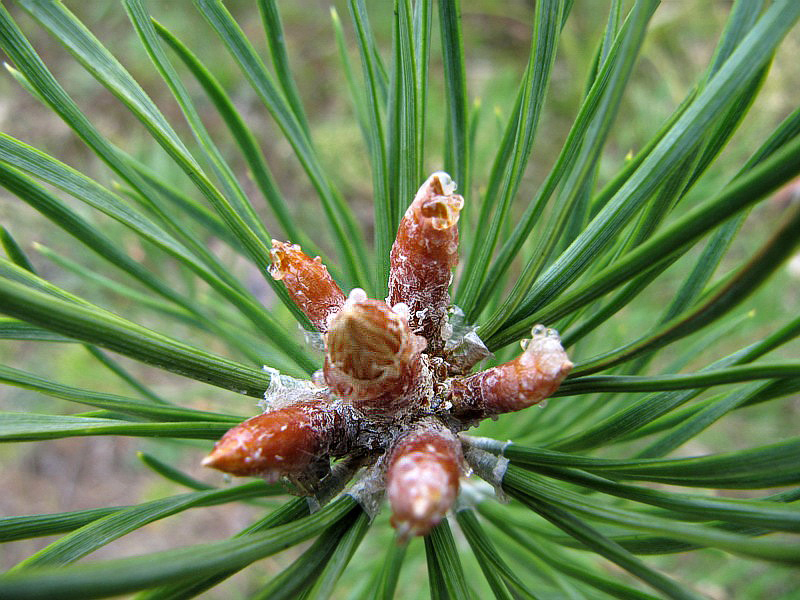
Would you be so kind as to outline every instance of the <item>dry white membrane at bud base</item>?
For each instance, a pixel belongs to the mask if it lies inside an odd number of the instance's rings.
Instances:
[[[453,379],[451,389],[452,394],[453,414],[462,419],[479,419],[495,415],[524,409],[545,399],[554,393],[573,366],[562,346],[557,332],[538,324],[532,330],[532,338],[524,344],[524,352],[514,360],[469,376]]]
[[[413,331],[425,337],[428,342],[428,353],[434,356],[441,356],[444,345],[442,329],[447,319],[447,311],[450,301],[448,290],[451,282],[452,272],[458,261],[458,231],[457,224],[464,201],[461,196],[454,194],[456,185],[446,173],[438,172],[431,175],[421,187],[402,219],[390,255],[389,295],[386,301],[392,305],[402,302],[409,306],[409,322]]]
[[[319,257],[312,258],[302,252],[299,245],[272,240],[272,249],[270,253],[272,264],[270,272],[274,279],[283,281],[292,300],[321,332],[325,332],[329,318],[340,310],[345,301],[345,296],[333,279]]]
[[[363,290],[357,288],[352,291],[341,310],[329,320],[326,337],[326,358],[324,368],[325,380],[332,393],[364,412],[376,416],[390,416],[398,410],[402,409],[406,393],[412,388],[421,367],[420,356],[426,345],[425,339],[412,333],[409,327],[406,306],[401,304],[392,309],[383,301],[368,298]]]
[[[387,496],[392,510],[391,523],[396,528],[401,541],[413,536],[425,535],[444,517],[455,501],[459,490],[459,477],[462,471],[463,459],[460,441],[452,432],[434,423],[423,423],[397,441],[389,458],[386,479]]]
[[[330,448],[335,442],[334,438],[337,422],[337,416],[326,402],[318,400],[310,400],[252,417],[228,431],[215,445],[214,449],[203,461],[203,465],[238,476],[257,475],[274,482],[283,475],[300,475],[321,458],[327,459]]]

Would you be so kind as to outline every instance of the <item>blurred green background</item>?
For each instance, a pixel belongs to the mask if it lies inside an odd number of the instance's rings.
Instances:
[[[203,449],[137,439],[97,437],[0,447],[0,515],[54,512],[140,501],[175,492],[175,486],[147,472],[136,459],[135,450],[151,450],[206,481],[219,483],[221,476],[197,468]],[[654,19],[601,165],[600,186],[617,171],[628,153],[637,151],[671,113],[708,63],[731,4],[721,0],[675,0],[663,2]],[[323,160],[371,238],[371,179],[368,159],[354,119],[331,28],[329,1],[279,2],[293,71]],[[461,191],[467,199],[481,192],[528,57],[533,1],[464,0],[462,6],[469,93],[479,110],[473,189]],[[317,235],[320,213],[315,195],[286,143],[247,84],[188,1],[149,0],[148,9],[193,49],[222,82],[259,138],[270,165],[300,224]],[[35,251],[37,242],[94,271],[131,284],[22,202],[0,189],[0,220],[24,247],[42,276],[134,321],[224,354],[227,349],[213,339],[189,339],[190,329],[157,316],[118,294],[90,285]],[[577,0],[563,36],[536,144],[519,199],[529,198],[556,157],[578,107],[594,51],[607,17],[608,1]],[[50,68],[104,134],[188,193],[193,189],[131,115],[20,9],[9,3],[9,8]],[[800,81],[800,32],[794,30],[784,42],[756,104],[714,168],[696,186],[689,201],[704,198],[730,178],[775,125],[795,107]],[[798,572],[759,563],[730,562],[721,552],[708,551],[651,559],[653,563],[715,599],[800,597]],[[0,73],[0,128],[108,184],[114,179],[63,123],[24,92],[8,74]],[[189,511],[167,521],[152,524],[101,549],[95,558],[127,555],[224,537],[247,525],[263,508],[240,505]],[[121,7],[115,2],[65,2],[134,75],[187,142],[191,139],[178,109],[135,36]],[[798,433],[800,398],[790,397],[733,413],[677,452],[691,454],[733,449]],[[71,385],[124,394],[132,393],[78,345],[54,345],[43,352],[38,343],[6,342],[0,345],[1,361]],[[703,364],[766,334],[772,322],[783,322],[800,308],[800,260],[795,259],[740,308],[743,324],[707,355],[700,352],[686,369]],[[660,297],[675,287],[697,256],[690,253],[609,323],[580,352],[584,357],[614,346],[649,327],[661,308]],[[244,415],[255,412],[252,400],[158,371],[118,356],[121,363],[167,399],[201,408],[227,407]],[[192,285],[174,267],[115,222],[72,201],[73,208],[98,225],[132,255],[182,288]],[[755,252],[791,200],[784,194],[758,206],[732,248],[720,273]],[[444,92],[436,50],[431,64],[426,171],[441,168]],[[240,176],[246,190],[257,196],[224,125],[188,75],[185,80],[205,115],[208,128]],[[238,575],[213,592],[213,597],[235,597],[291,562],[297,548]],[[76,412],[73,406],[15,388],[0,388],[0,406],[6,410]],[[274,304],[260,273],[213,239],[208,244],[269,305]],[[266,56],[260,20],[251,2],[237,1],[227,5],[255,45]],[[391,48],[390,1],[367,2],[373,28],[383,49]],[[0,546],[0,566],[7,568],[50,541],[47,537]],[[279,230],[258,196],[254,202],[272,232]],[[352,32],[346,3],[335,5],[349,36]],[[784,358],[798,358],[798,342],[780,348]],[[359,552],[369,552],[369,535]],[[660,360],[674,360],[668,348]]]

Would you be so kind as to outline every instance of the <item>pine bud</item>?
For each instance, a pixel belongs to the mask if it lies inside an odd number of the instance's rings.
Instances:
[[[442,327],[447,323],[447,311],[450,301],[448,290],[451,282],[452,272],[458,261],[458,230],[456,226],[464,201],[462,197],[454,194],[455,184],[446,173],[438,172],[430,176],[419,190],[400,223],[398,233],[390,254],[389,296],[386,301],[393,305],[402,301],[409,306],[409,322],[412,330],[428,340],[428,353],[433,356],[441,356],[444,346]]]
[[[452,432],[439,426],[423,425],[397,441],[390,458],[387,473],[387,494],[392,511],[391,524],[397,529],[400,540],[405,542],[410,536],[426,535],[444,517],[455,501],[459,490],[459,478],[463,459],[460,442]]]
[[[356,408],[369,413],[390,415],[401,407],[404,400],[403,396],[412,387],[419,369],[420,354],[425,347],[425,340],[410,331],[404,306],[393,311],[385,302],[367,298],[365,292],[357,288],[349,296],[341,311],[331,319],[326,337],[327,354],[324,369],[325,379],[332,392],[343,399],[348,399]]]
[[[572,369],[573,364],[568,358],[560,342],[558,333],[541,325],[532,328],[532,339],[523,342],[525,350],[517,359],[496,367],[462,378],[455,378],[452,383],[452,413],[461,419],[470,420],[520,410],[537,403],[552,395]]]
[[[321,458],[327,459],[336,424],[336,416],[327,404],[321,401],[306,401],[250,418],[227,432],[216,444],[212,452],[203,460],[202,464],[236,476],[260,475],[272,482],[284,475],[300,474]]]
[[[309,318],[314,325],[323,333],[327,330],[328,319],[339,311],[345,300],[345,296],[328,272],[327,267],[322,264],[320,257],[311,258],[300,250],[300,246],[273,240],[270,254],[273,265],[270,272],[274,279],[283,281],[293,301]]]

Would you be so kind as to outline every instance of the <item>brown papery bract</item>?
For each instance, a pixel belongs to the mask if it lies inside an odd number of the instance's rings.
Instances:
[[[273,265],[270,272],[275,279],[283,281],[291,298],[321,332],[327,331],[327,323],[329,318],[340,310],[345,301],[345,296],[333,279],[319,257],[313,259],[301,251],[299,245],[273,240],[270,254]]]
[[[459,490],[459,477],[462,470],[463,458],[460,442],[452,432],[434,424],[422,424],[397,441],[390,457],[386,477],[387,496],[392,510],[391,524],[397,529],[399,540],[404,541],[412,536],[425,535],[444,517],[455,501]]]
[[[455,185],[447,174],[439,172],[432,174],[419,190],[400,223],[396,239],[391,249],[388,303],[392,305],[402,302],[409,306],[409,323],[412,330],[421,335],[428,341],[427,353],[433,356],[442,356],[445,341],[443,337],[442,327],[446,322],[450,299],[448,291],[451,282],[452,272],[458,261],[458,231],[457,224],[464,201],[461,196],[453,194]]]

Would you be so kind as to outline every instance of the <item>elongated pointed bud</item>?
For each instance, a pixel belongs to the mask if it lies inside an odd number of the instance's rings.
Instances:
[[[319,256],[313,259],[301,251],[300,246],[273,240],[270,254],[273,265],[270,272],[274,279],[283,281],[293,301],[309,318],[314,325],[323,333],[327,330],[327,320],[339,310],[345,301],[345,296],[328,272],[327,267],[323,265]]]
[[[400,306],[393,310],[385,302],[367,298],[364,291],[357,288],[351,293],[342,309],[329,323],[329,330],[326,336],[326,359],[324,369],[325,380],[334,394],[349,401],[358,409],[373,416],[390,416],[403,407],[405,393],[412,388],[419,370],[420,355],[425,346],[425,340],[409,331],[405,307]]]
[[[387,495],[392,510],[391,523],[397,530],[402,542],[412,536],[425,535],[444,517],[455,501],[459,490],[459,477],[462,469],[463,459],[460,442],[450,430],[434,426],[420,426],[409,434],[399,439],[392,451],[387,470]]]
[[[447,311],[450,301],[448,290],[451,282],[452,272],[458,261],[458,232],[457,223],[464,201],[461,196],[454,194],[455,185],[447,173],[437,172],[430,176],[419,190],[400,223],[398,233],[390,254],[389,296],[386,301],[392,305],[403,301],[409,308],[409,322],[412,330],[421,335],[428,341],[428,354],[441,357],[444,346],[442,328],[447,322]]]
[[[496,367],[465,377],[452,379],[452,414],[466,420],[477,419],[523,409],[541,401],[553,394],[574,366],[567,356],[556,331],[537,324],[532,331],[532,339],[524,342],[525,350],[517,359]]]
[[[259,475],[272,482],[284,475],[302,474],[308,467],[327,455],[332,444],[338,417],[324,401],[306,401],[253,417],[229,430],[216,444],[213,450],[203,461],[203,465],[238,476]]]

